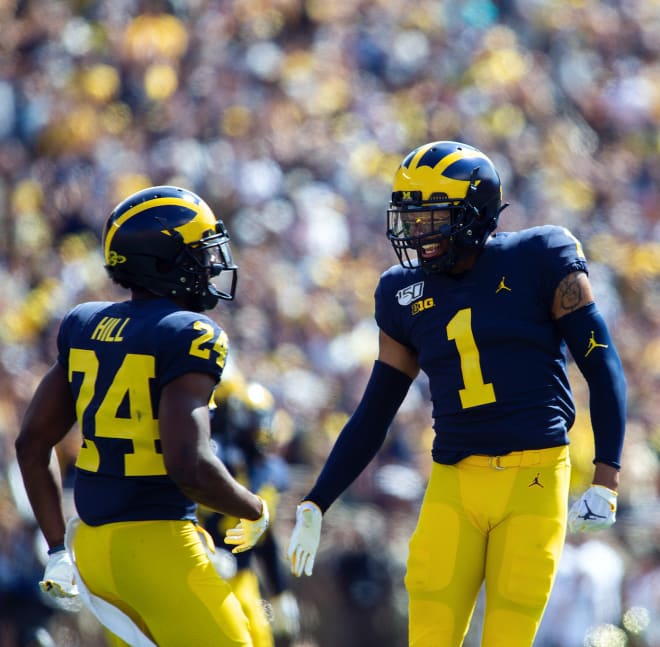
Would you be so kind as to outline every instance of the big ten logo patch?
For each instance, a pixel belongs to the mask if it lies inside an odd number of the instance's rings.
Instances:
[[[415,315],[421,312],[429,309],[435,307],[434,298],[430,297],[425,299],[414,302],[411,307],[412,315]]]

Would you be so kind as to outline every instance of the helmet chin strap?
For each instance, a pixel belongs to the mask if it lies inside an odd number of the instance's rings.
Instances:
[[[487,227],[480,239],[470,239],[471,233],[469,231],[471,222],[464,225],[465,231],[459,231],[457,235],[451,236],[448,249],[446,253],[436,259],[430,259],[421,263],[423,269],[429,273],[450,273],[461,258],[473,251],[482,249],[486,241],[496,227],[497,222],[497,218],[504,209],[509,206],[509,203],[504,203],[499,208],[496,217],[492,220],[492,224]],[[464,208],[463,214],[471,210],[478,218],[479,212],[473,205],[468,203]],[[418,256],[420,256],[418,249]]]
[[[220,297],[212,294],[209,292],[204,293],[206,294],[200,295],[196,295],[191,298],[191,305],[193,306],[191,309],[196,312],[201,312],[213,309],[219,301]]]
[[[455,272],[455,269],[463,260],[472,256],[475,258],[480,254],[482,247],[476,247],[472,246],[468,247],[460,245],[452,238],[447,252],[436,258],[421,261],[421,268],[428,274],[446,274],[452,276],[461,276],[473,266],[469,264]]]
[[[201,312],[213,309],[220,300],[231,300],[234,294],[230,295],[226,294],[218,290],[212,283],[208,283],[206,289],[202,294],[190,295],[190,303],[192,311]]]

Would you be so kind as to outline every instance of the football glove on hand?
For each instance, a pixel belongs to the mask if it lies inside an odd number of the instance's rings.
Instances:
[[[296,507],[296,523],[291,536],[287,554],[291,564],[291,571],[296,577],[300,577],[303,572],[308,576],[312,575],[315,557],[319,546],[322,521],[322,513],[319,507],[311,501],[304,501]]]
[[[41,590],[48,595],[54,598],[71,598],[79,596],[78,588],[75,582],[75,569],[67,550],[61,550],[50,555],[47,562],[43,578],[39,583]]]
[[[226,533],[224,543],[236,546],[230,551],[234,554],[240,553],[253,548],[267,528],[269,523],[269,511],[265,500],[259,497],[262,503],[262,514],[258,519],[253,521],[245,519],[241,519],[236,527],[229,529]]]
[[[568,516],[568,528],[570,532],[590,532],[608,528],[614,524],[616,518],[617,502],[617,492],[601,485],[592,485],[571,507]]]

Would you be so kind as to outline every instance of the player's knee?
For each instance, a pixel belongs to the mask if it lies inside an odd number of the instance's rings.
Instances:
[[[543,608],[549,595],[561,552],[561,541],[559,537],[561,526],[557,520],[541,517],[522,517],[512,521],[508,527],[505,551],[494,587],[490,584],[489,591],[493,590],[495,594],[515,604],[530,608]]]
[[[409,618],[409,647],[452,647],[462,642],[463,635],[457,637],[456,617],[454,611],[447,605],[434,600],[411,598]]]
[[[482,644],[491,647],[527,647],[531,645],[540,623],[542,612],[523,613],[519,611],[500,608],[487,613],[484,620]]]

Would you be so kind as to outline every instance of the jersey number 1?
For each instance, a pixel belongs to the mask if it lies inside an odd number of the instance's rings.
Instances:
[[[465,308],[458,311],[446,326],[448,340],[454,340],[459,354],[464,387],[458,391],[463,409],[495,402],[495,393],[492,383],[484,383],[483,375],[481,370],[479,353],[473,333],[471,323],[471,308]]]

